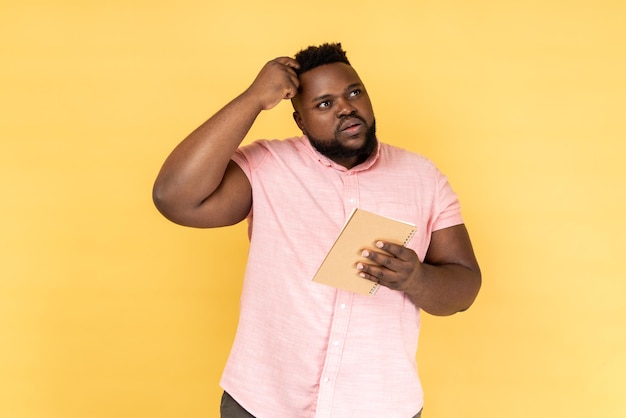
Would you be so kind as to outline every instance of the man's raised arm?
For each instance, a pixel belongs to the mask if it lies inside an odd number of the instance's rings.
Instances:
[[[165,161],[156,179],[153,190],[153,199],[160,212],[171,221],[184,225],[198,227],[216,227],[234,224],[244,219],[250,209],[252,201],[251,187],[247,178],[241,169],[230,159],[248,132],[261,111],[273,108],[283,99],[291,99],[296,95],[299,83],[295,69],[299,67],[296,61],[287,57],[281,57],[268,62],[262,69],[250,87],[195,130],[176,147]]]

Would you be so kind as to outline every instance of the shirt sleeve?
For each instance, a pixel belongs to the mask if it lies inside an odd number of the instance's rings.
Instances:
[[[254,150],[254,143],[246,146],[238,148],[235,153],[231,158],[244,172],[250,180],[252,170],[251,165],[253,160]]]
[[[231,158],[244,172],[248,178],[248,179],[252,181],[252,177],[254,170],[260,166],[265,161],[269,154],[269,141],[265,140],[258,140],[247,145],[242,146],[238,148]]]
[[[437,184],[435,210],[435,215],[432,221],[432,231],[443,229],[464,223],[461,212],[460,203],[457,195],[452,188],[447,177],[437,170]]]

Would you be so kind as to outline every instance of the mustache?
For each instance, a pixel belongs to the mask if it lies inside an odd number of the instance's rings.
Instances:
[[[336,133],[340,133],[341,131],[344,127],[344,125],[348,119],[358,119],[365,127],[369,127],[367,123],[364,118],[359,115],[356,114],[356,111],[353,111],[353,112],[347,115],[342,115],[336,127]]]

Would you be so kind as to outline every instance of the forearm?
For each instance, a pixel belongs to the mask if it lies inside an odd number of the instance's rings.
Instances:
[[[161,210],[167,210],[170,205],[183,206],[191,206],[198,205],[215,191],[221,182],[229,161],[261,111],[262,106],[254,96],[244,92],[195,130],[176,147],[166,160],[154,184],[154,199],[157,206]]]
[[[299,66],[296,61],[288,57],[280,57],[269,62],[263,67],[250,87],[188,136],[182,143],[178,145],[166,160],[154,184],[153,197],[156,205],[161,212],[169,218],[180,223],[207,226],[219,226],[239,221],[251,202],[249,184],[240,170],[228,166],[229,161],[261,111],[271,109],[283,100],[296,96],[299,83],[295,69]],[[211,213],[218,213],[216,218],[208,219]],[[202,206],[204,211],[198,210]]]
[[[421,274],[413,280],[411,286],[404,291],[414,304],[430,314],[440,316],[451,315],[469,308],[475,299],[481,286],[481,275],[478,267],[469,268],[458,264],[450,264],[438,265],[422,264]]]

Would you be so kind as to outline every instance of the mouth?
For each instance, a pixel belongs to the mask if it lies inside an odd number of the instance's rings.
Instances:
[[[338,131],[345,135],[351,135],[358,134],[361,130],[365,123],[359,118],[353,117],[354,118],[349,118],[343,121],[339,126]]]

